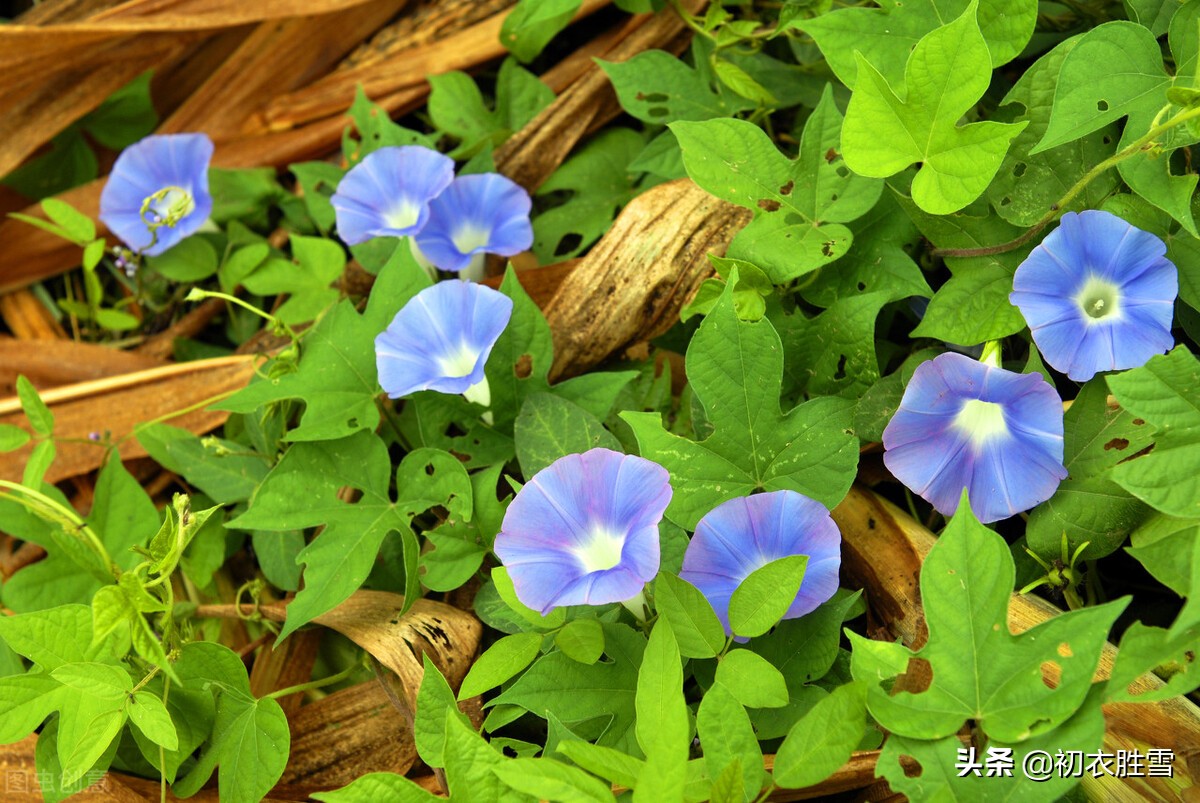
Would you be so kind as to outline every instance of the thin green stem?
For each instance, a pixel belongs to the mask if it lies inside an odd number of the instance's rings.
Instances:
[[[210,298],[218,298],[241,307],[271,323],[277,334],[284,334],[294,342],[298,340],[296,333],[285,323],[276,317],[233,295],[227,293],[215,291],[209,291],[193,287],[185,297],[184,301],[198,301]]]
[[[73,510],[40,492],[20,484],[5,480],[0,480],[0,489],[6,489],[12,493],[0,493],[0,497],[10,498],[44,519],[60,525],[69,534],[77,534],[93,549],[116,578],[120,572],[96,532]]]
[[[136,436],[141,429],[155,424],[162,423],[197,410],[202,409],[231,396],[240,391],[242,388],[235,388],[212,396],[181,409],[163,415],[149,421],[141,423],[130,432],[116,441],[111,445],[118,446],[131,438]]]
[[[156,665],[151,668],[151,669],[146,676],[133,687],[130,692],[130,695],[136,694],[139,691],[152,679],[157,675],[161,668]]]
[[[274,699],[279,699],[294,694],[308,691],[337,683],[350,677],[359,667],[359,663],[352,663],[339,673],[320,679],[282,689],[270,693],[265,696]]]
[[[1044,216],[1020,236],[1008,242],[993,246],[961,249],[934,249],[934,256],[964,258],[994,255],[1014,250],[1028,242],[1047,225],[1057,219],[1065,208],[1095,179],[1124,160],[1150,149],[1159,137],[1179,125],[1193,119],[1200,118],[1200,105],[1183,111],[1161,124],[1154,126],[1144,135],[1129,145],[1098,164],[1082,176],[1050,209]]]

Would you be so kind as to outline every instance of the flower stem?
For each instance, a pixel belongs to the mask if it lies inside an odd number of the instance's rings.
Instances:
[[[6,480],[0,480],[0,489],[6,489],[11,492],[0,496],[12,499],[43,519],[59,525],[67,533],[78,537],[96,553],[115,578],[119,576],[120,570],[113,561],[96,532],[74,511],[66,507],[55,500],[31,488]]]
[[[1016,249],[1033,239],[1043,228],[1058,218],[1064,209],[1095,179],[1111,168],[1129,158],[1152,148],[1159,137],[1179,125],[1200,116],[1200,105],[1183,111],[1161,124],[1154,126],[1144,135],[1126,147],[1099,163],[1081,177],[1050,209],[1043,217],[1018,237],[1005,243],[987,247],[955,249],[934,249],[933,256],[964,258],[995,255]]]
[[[337,683],[350,677],[359,667],[359,663],[352,663],[340,672],[334,675],[270,692],[265,696],[274,699],[279,699],[294,694],[308,691]]]

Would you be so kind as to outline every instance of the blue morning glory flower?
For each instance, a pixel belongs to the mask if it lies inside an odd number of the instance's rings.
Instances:
[[[727,633],[731,633],[728,617],[730,599],[736,588],[754,571],[772,561],[795,555],[808,555],[802,586],[784,618],[796,618],[807,614],[832,597],[838,587],[841,535],[828,510],[820,503],[794,491],[782,490],[731,499],[719,505],[701,519],[686,550],[680,577],[700,590],[712,606]]]
[[[646,583],[656,575],[660,563],[659,524],[672,495],[668,471],[652,461],[600,448],[562,457],[529,479],[511,502],[493,547],[509,574],[520,602],[544,614],[557,607],[583,604],[599,605],[637,598]]]
[[[375,340],[379,382],[390,398],[398,398],[420,390],[434,390],[451,394],[466,394],[469,400],[487,405],[491,402],[483,370],[490,352],[511,318],[513,303],[506,295],[483,285],[452,280],[435,284],[419,292],[397,313],[389,326]]]
[[[400,237],[413,235],[422,229],[429,217],[429,203],[450,185],[454,177],[454,160],[431,149],[419,146],[382,147],[366,156],[343,177],[331,199],[336,215],[337,231],[340,238],[349,245],[359,244],[375,237]]]
[[[528,192],[508,178],[495,173],[460,176],[440,195],[431,202],[429,221],[416,237],[417,246],[427,259],[439,269],[460,273],[476,262],[481,263],[484,253],[511,257],[532,247],[533,233],[529,218],[531,202]]]
[[[900,406],[883,432],[884,462],[894,476],[948,517],[956,511],[964,486],[968,491],[971,508],[981,522],[992,522],[1031,508],[1050,497],[1067,473],[1062,463],[1064,454],[1062,401],[1055,390],[1037,373],[1016,373],[948,352],[918,366],[904,391]]]
[[[126,148],[119,156],[101,193],[99,219],[134,252],[156,257],[198,230],[210,216],[213,202],[208,187],[208,170],[214,147],[209,137],[203,134],[151,135]]]
[[[1171,331],[1174,300],[1178,292],[1177,268],[1165,257],[1166,247],[1161,239],[1105,211],[1091,210],[1080,213],[1065,213],[1059,227],[1048,235],[1016,270],[1010,301],[1019,308],[1031,329],[1033,339],[1048,364],[1077,381],[1087,381],[1098,372],[1137,367],[1174,346]]]

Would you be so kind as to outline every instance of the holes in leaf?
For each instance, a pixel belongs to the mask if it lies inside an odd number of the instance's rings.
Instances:
[[[898,757],[898,762],[906,778],[917,778],[921,776],[923,772],[923,767],[914,757],[907,755],[902,755]]]
[[[838,158],[839,154],[835,149],[831,147],[827,151],[824,156],[825,160],[831,164]]]
[[[857,289],[861,292],[866,290],[866,285],[865,283],[861,281],[857,283]]]
[[[514,364],[513,369],[514,375],[518,378],[522,379],[527,378],[531,375],[532,369],[532,356],[527,353],[521,355]]]
[[[928,660],[917,657],[911,657],[906,665],[905,672],[897,676],[892,691],[892,696],[901,691],[917,694],[924,692],[931,686],[933,677],[932,666]]]
[[[832,202],[837,201],[837,200],[839,196],[835,193],[831,195],[830,200]]]
[[[669,113],[669,109],[664,106],[653,106],[648,109],[647,112],[651,117],[666,117]]]
[[[773,212],[780,209],[781,205],[777,200],[763,198],[763,199],[758,200],[757,205],[759,208],[769,212]]]
[[[424,471],[427,476],[433,476],[435,472],[435,468],[433,463],[429,463],[425,466]]]
[[[794,188],[794,181],[790,180],[779,188],[779,193],[784,196],[790,195]]]
[[[1107,451],[1114,449],[1123,450],[1129,446],[1130,441],[1124,438],[1116,437],[1104,444],[1104,450]]]
[[[1057,662],[1051,661],[1043,661],[1040,667],[1042,683],[1048,688],[1053,689],[1057,687],[1061,676],[1061,668]]]
[[[1022,177],[1025,173],[1028,166],[1024,163],[1018,162],[1014,167],[1012,173],[1014,177]]]
[[[835,241],[827,241],[822,244],[822,254],[827,257],[833,257],[834,254],[833,247],[835,245]]]
[[[1109,110],[1109,103],[1105,100],[1101,99],[1097,101],[1097,110],[1101,112],[1105,112]]]
[[[842,354],[839,357],[836,370],[834,374],[834,380],[840,380],[846,377],[845,369],[847,360],[846,355]]]
[[[669,96],[663,93],[650,93],[648,94],[639,92],[635,95],[637,100],[649,103],[665,103],[669,100]]]
[[[461,429],[456,423],[451,423],[446,427],[444,434],[447,437],[452,438],[461,437],[467,434],[465,430]]]
[[[1002,198],[999,205],[1002,207],[1006,207],[1012,203],[1011,197],[1007,197]]]
[[[1145,420],[1140,418],[1135,418],[1132,420],[1132,424],[1137,426],[1141,426],[1145,424]]]
[[[347,420],[347,426],[353,429],[359,426],[357,417],[352,417]]]
[[[1112,140],[1111,136],[1106,135],[1101,138],[1102,144],[1106,145],[1111,144]]]
[[[838,176],[843,178],[849,176],[849,170],[844,166],[838,166],[835,171]]]
[[[578,233],[572,232],[563,236],[559,241],[554,252],[554,256],[559,257],[569,254],[577,250],[582,243],[582,235]]]

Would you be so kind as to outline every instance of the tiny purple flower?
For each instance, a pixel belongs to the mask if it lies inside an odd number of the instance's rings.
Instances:
[[[485,382],[484,368],[490,352],[511,318],[513,303],[509,297],[486,286],[455,280],[435,284],[419,292],[397,313],[389,326],[375,340],[379,382],[390,398],[398,398],[420,390],[433,390],[453,394],[463,393]],[[486,395],[478,400],[486,405],[489,400]]]
[[[1098,372],[1138,367],[1172,347],[1171,326],[1174,300],[1178,292],[1178,274],[1175,266],[1165,258],[1166,247],[1162,240],[1106,211],[1090,210],[1064,214],[1060,225],[1035,248],[1016,271],[1010,301],[1020,309],[1046,362],[1076,381],[1086,381]]]
[[[520,602],[544,614],[557,607],[583,604],[600,605],[633,599],[656,574],[660,563],[659,523],[672,496],[668,471],[652,461],[597,447],[582,454],[566,455],[536,474],[522,488],[508,508],[493,548],[507,569]]]
[[[377,237],[399,237],[415,235],[425,224],[429,216],[429,203],[449,186],[454,176],[454,161],[432,149],[414,145],[381,148],[369,154],[343,177],[331,199],[336,215],[338,236],[349,245],[355,245]]]
[[[918,366],[908,384],[898,409],[883,432],[884,462],[894,476],[948,517],[956,511],[964,486],[967,490],[972,510],[984,523],[1004,519],[1050,498],[1067,472],[1062,463],[1064,454],[1062,401],[1055,390],[1037,373],[1023,374],[996,368],[955,353],[945,353]]]
[[[198,230],[208,218],[212,209],[212,199],[208,187],[208,170],[214,147],[209,137],[203,134],[151,135],[126,148],[117,159],[101,194],[99,219],[134,252],[151,256],[159,255]]]
[[[532,247],[533,233],[529,218],[531,202],[528,192],[508,178],[495,173],[460,176],[439,196],[431,202],[428,224],[417,234],[416,241],[423,255],[439,269],[455,272],[462,271],[470,265],[474,256],[488,253],[511,257]]]
[[[828,510],[820,503],[794,491],[782,490],[731,499],[719,505],[701,519],[686,550],[680,577],[700,590],[712,606],[727,633],[731,633],[728,616],[730,600],[737,587],[754,571],[775,560],[795,555],[808,555],[804,577],[796,598],[783,617],[789,619],[804,616],[832,597],[838,587],[841,535]]]

